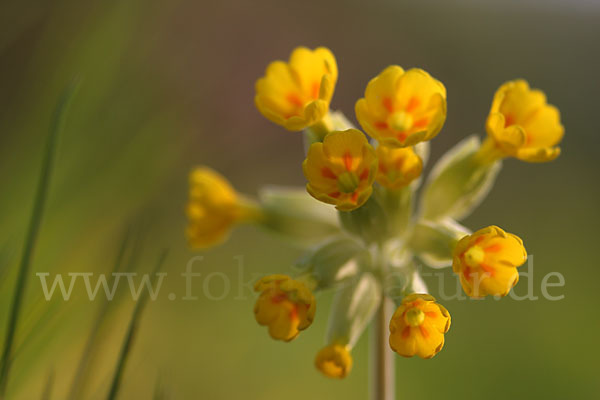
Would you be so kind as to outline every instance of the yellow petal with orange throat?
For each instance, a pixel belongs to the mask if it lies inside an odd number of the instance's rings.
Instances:
[[[424,294],[411,294],[403,299],[402,303],[395,312],[390,321],[390,335],[389,339],[390,347],[397,353],[405,357],[411,357],[415,355],[425,359],[434,357],[442,348],[445,342],[444,335],[449,329],[451,321],[450,315],[444,307],[438,304],[432,296]]]
[[[377,169],[377,159],[375,151],[361,132],[354,129],[343,131],[335,131],[327,135],[322,142],[312,144],[303,165],[304,174],[307,180],[307,190],[310,195],[323,202],[334,205],[341,211],[349,211],[357,208],[366,202],[372,192],[372,187]]]
[[[355,108],[357,118],[365,131],[372,137],[388,147],[402,147],[411,146],[423,141],[433,139],[441,129],[446,119],[446,90],[443,84],[430,76],[426,71],[419,69],[412,69],[405,71],[400,66],[390,66],[369,82],[365,91],[365,97],[357,101]]]
[[[486,125],[488,136],[487,142],[483,145],[478,158],[483,160],[494,161],[499,158],[506,157],[514,157],[523,161],[532,162],[546,162],[555,159],[560,153],[559,144],[564,134],[564,128],[560,120],[560,111],[554,106],[547,104],[546,96],[542,91],[530,88],[528,83],[522,79],[504,83],[497,91],[494,97]]]
[[[300,332],[310,326],[314,318],[316,307],[314,296],[303,283],[284,275],[271,275],[263,278],[255,284],[255,290],[261,293],[254,307],[255,319],[260,325],[267,326],[269,334],[274,340],[290,341],[297,337]]]
[[[274,61],[267,68],[264,76],[257,81],[255,87],[255,104],[258,109],[265,117],[289,130],[296,131],[301,130],[318,122],[327,114],[337,79],[338,71],[335,58],[329,49],[322,47],[313,50],[303,47],[298,47],[292,53],[288,62]]]
[[[478,231],[461,239],[454,250],[453,263],[453,271],[458,274],[465,293],[472,297],[482,297],[488,295],[505,296],[518,281],[518,274],[517,267],[521,266],[527,259],[527,254],[521,239],[513,234],[507,233],[497,226],[491,226]]]

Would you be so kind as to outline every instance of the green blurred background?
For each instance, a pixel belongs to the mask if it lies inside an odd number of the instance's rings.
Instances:
[[[397,360],[398,398],[589,399],[599,395],[597,336],[600,328],[597,251],[600,191],[598,181],[600,62],[600,3],[590,0],[464,1],[246,1],[138,0],[44,1],[4,0],[0,8],[0,179],[3,187],[0,202],[0,335],[4,328],[50,119],[59,94],[75,75],[83,78],[60,143],[52,188],[17,337],[18,348],[9,385],[9,399],[38,399],[50,374],[54,376],[53,399],[64,398],[100,306],[76,290],[73,300],[45,302],[33,272],[110,272],[124,229],[133,225],[143,250],[138,269],[149,271],[160,250],[168,246],[167,278],[158,301],[149,303],[125,372],[121,398],[151,398],[157,381],[172,398],[235,399],[367,398],[367,335],[354,350],[355,368],[344,381],[327,380],[313,368],[313,359],[323,340],[330,294],[318,295],[319,309],[314,325],[291,344],[275,342],[252,319],[253,298],[247,288],[238,299],[238,266],[234,256],[242,256],[245,282],[261,274],[286,271],[302,251],[251,227],[237,229],[228,243],[205,253],[194,269],[203,275],[193,281],[198,301],[168,300],[167,293],[184,294],[184,282],[179,276],[191,256],[184,239],[187,174],[193,165],[208,164],[226,175],[240,191],[254,195],[262,184],[303,185],[301,135],[287,132],[265,120],[253,106],[254,83],[273,59],[286,59],[294,46],[328,46],[337,57],[340,74],[332,106],[354,119],[353,106],[369,79],[389,64],[423,67],[447,86],[449,115],[442,133],[432,143],[432,160],[468,134],[481,133],[494,91],[503,81],[521,77],[547,93],[550,102],[560,107],[566,131],[559,160],[539,166],[508,160],[490,197],[465,223],[471,229],[496,224],[522,237],[535,260],[534,294],[541,297],[540,282],[547,272],[560,271],[566,279],[566,287],[551,289],[551,294],[565,294],[562,301],[447,301],[454,322],[443,351],[432,360],[402,359]],[[134,303],[124,300],[113,306],[102,326],[86,398],[104,398]],[[219,271],[231,278],[231,293],[219,302],[202,295],[205,276]],[[223,292],[223,281],[214,276],[207,285],[215,297]],[[527,289],[526,279],[515,288],[520,295]]]

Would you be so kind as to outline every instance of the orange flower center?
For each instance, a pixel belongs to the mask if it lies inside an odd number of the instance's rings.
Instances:
[[[359,179],[357,175],[353,172],[349,171],[344,171],[346,172],[341,173],[337,178],[338,187],[341,192],[346,193],[353,193],[358,187],[359,183]]]
[[[465,262],[469,267],[474,268],[479,267],[484,260],[485,256],[485,252],[483,248],[478,245],[474,245],[467,250],[464,254],[464,258]]]
[[[388,123],[391,128],[396,131],[403,132],[409,131],[413,126],[413,118],[411,114],[407,112],[403,111],[398,111],[391,114],[388,119]]]
[[[406,324],[412,327],[417,327],[421,325],[424,321],[425,319],[425,313],[419,308],[414,307],[416,308],[412,308],[406,312],[405,316],[405,320]]]

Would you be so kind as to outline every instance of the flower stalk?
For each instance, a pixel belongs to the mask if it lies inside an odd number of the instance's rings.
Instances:
[[[395,400],[395,363],[394,354],[391,350],[388,343],[389,330],[388,326],[394,310],[394,305],[392,300],[388,296],[383,296],[371,327],[369,352],[370,354],[370,398],[373,400]]]

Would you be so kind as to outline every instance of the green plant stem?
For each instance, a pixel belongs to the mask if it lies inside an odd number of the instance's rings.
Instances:
[[[395,400],[395,364],[394,355],[390,348],[388,341],[389,332],[388,325],[393,313],[394,307],[393,301],[386,296],[382,296],[381,304],[373,320],[370,337],[370,391],[372,400]]]
[[[34,251],[37,241],[45,207],[59,135],[63,128],[68,106],[78,85],[75,81],[64,91],[55,110],[46,147],[29,226],[23,249],[14,291],[12,306],[10,311],[2,355],[0,359],[0,399],[4,399],[12,361],[12,352],[18,321],[30,271]]]

